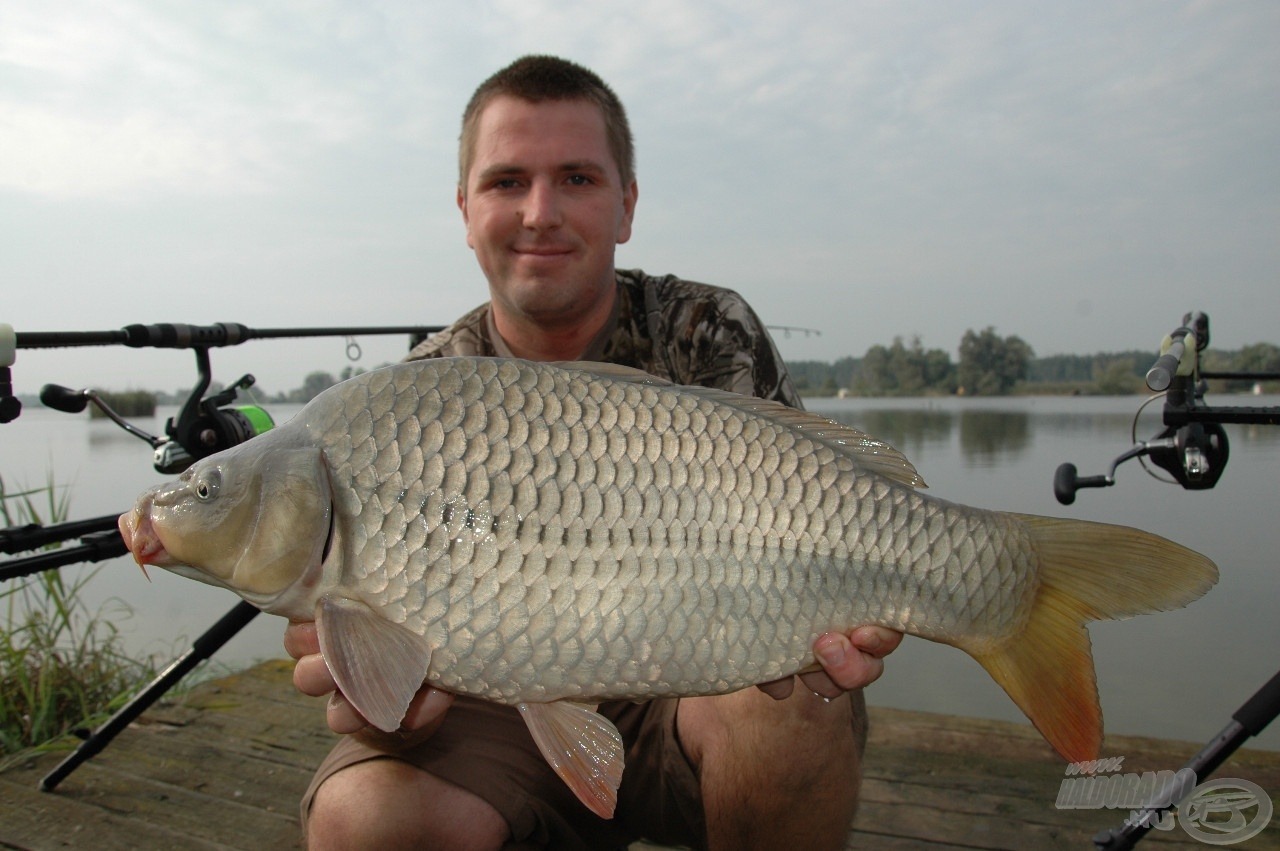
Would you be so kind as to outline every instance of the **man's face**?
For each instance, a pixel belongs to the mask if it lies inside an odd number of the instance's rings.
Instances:
[[[457,199],[467,230],[467,240],[489,282],[495,306],[505,315],[552,326],[573,322],[613,297],[615,245],[628,241],[637,194],[635,181],[623,187],[617,165],[608,147],[603,116],[595,104],[582,100],[533,103],[504,95],[493,100],[480,115],[469,173]]]

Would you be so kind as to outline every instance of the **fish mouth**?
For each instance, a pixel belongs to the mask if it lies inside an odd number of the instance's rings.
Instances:
[[[117,525],[126,547],[132,554],[136,562],[145,569],[148,564],[163,567],[179,564],[168,552],[150,519],[150,500],[120,516]]]

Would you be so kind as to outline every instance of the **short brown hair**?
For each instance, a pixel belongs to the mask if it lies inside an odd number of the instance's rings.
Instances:
[[[583,66],[554,56],[530,55],[521,58],[493,74],[480,85],[472,96],[464,111],[459,147],[459,184],[465,192],[467,177],[475,149],[477,127],[482,110],[496,97],[506,95],[534,103],[546,101],[585,100],[598,106],[604,118],[607,141],[625,188],[635,177],[634,143],[626,113],[618,97],[598,75]]]

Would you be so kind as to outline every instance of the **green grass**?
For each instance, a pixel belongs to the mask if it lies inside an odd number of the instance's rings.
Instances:
[[[157,668],[153,659],[135,660],[126,655],[117,629],[101,610],[89,611],[82,598],[86,586],[98,570],[53,569],[0,584],[0,608],[6,619],[0,634],[0,768],[13,759],[12,755],[29,749],[56,746],[69,734],[95,726],[130,698],[135,689],[155,676]],[[0,519],[7,526],[36,522],[57,523],[67,519],[69,499],[65,489],[59,497],[51,473],[45,487],[8,492],[0,477]]]

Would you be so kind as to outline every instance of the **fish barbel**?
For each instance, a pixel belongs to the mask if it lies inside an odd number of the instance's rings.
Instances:
[[[1202,595],[1216,580],[1217,568],[1203,556],[1156,536],[1125,527],[975,509],[924,495],[917,472],[897,450],[852,428],[782,405],[708,389],[677,386],[624,367],[455,357],[401,364],[358,376],[326,390],[283,426],[193,465],[178,479],[144,493],[119,527],[136,560],[234,591],[263,610],[299,621],[316,620],[323,655],[343,694],[378,729],[397,730],[411,698],[424,681],[445,690],[518,706],[543,754],[587,806],[610,817],[622,771],[621,738],[593,706],[601,700],[720,694],[816,668],[811,645],[819,635],[872,623],[959,647],[979,661],[1063,757],[1076,762],[1097,757],[1102,720],[1085,622],[1181,607]]]

